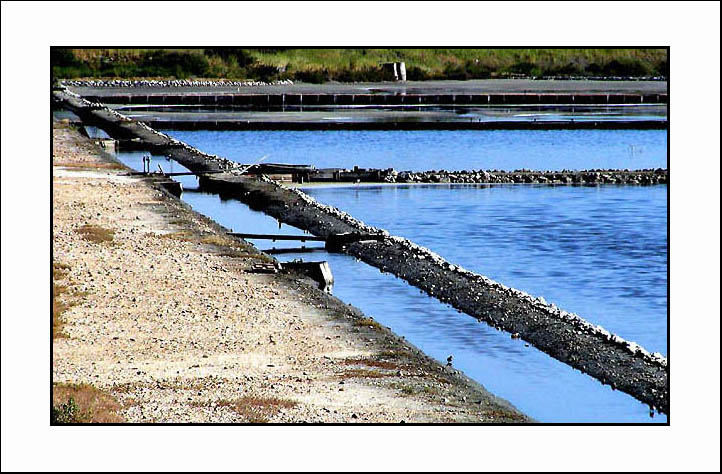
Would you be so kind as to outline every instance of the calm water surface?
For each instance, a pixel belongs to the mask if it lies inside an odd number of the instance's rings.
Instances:
[[[452,262],[550,301],[649,349],[667,354],[666,187],[603,186],[595,187],[512,185],[434,185],[410,186],[314,187],[304,190],[322,202],[336,206],[365,221],[429,247]],[[344,255],[328,254],[321,250],[317,253],[294,253],[278,255],[279,259],[329,260],[335,279],[334,294],[389,327],[439,361],[453,353],[456,367],[540,422],[666,422],[667,416],[649,417],[648,409],[631,397],[603,386],[599,382],[498,331],[423,294],[405,282]],[[524,144],[505,136],[508,155],[501,156],[503,146],[490,142],[489,137],[476,139],[497,152],[500,165],[443,165],[436,168],[512,168],[666,167],[666,133],[655,131],[580,131],[586,138],[569,131],[525,132]],[[316,150],[320,157],[321,146],[306,135],[300,148],[282,147],[283,136],[313,134],[319,143],[328,140],[339,147],[347,134],[387,134],[381,132],[176,132],[169,133],[206,151],[246,162],[271,151],[260,143],[265,138],[299,160],[273,159],[329,167],[311,159],[301,160],[302,150]],[[299,230],[284,225],[279,231],[277,221],[238,202],[221,200],[216,196],[191,191],[196,185],[195,177],[181,177],[186,191],[182,196],[192,207],[235,231],[300,234]],[[570,165],[539,166],[539,162],[515,155],[526,150],[541,161],[546,156],[564,157]],[[387,132],[396,134],[400,148],[418,148],[417,161],[431,162],[420,146],[401,137],[413,132]],[[585,147],[589,156],[614,164],[594,165],[583,157],[579,166],[571,166],[575,151]],[[366,142],[367,160],[376,159],[370,166],[383,167],[378,161],[387,154]],[[119,154],[120,159],[137,169],[142,169],[141,152]],[[159,156],[152,158],[168,171],[180,171],[184,168]],[[260,248],[295,246],[292,242],[253,241]],[[348,139],[349,159],[362,158],[361,146]],[[615,137],[645,151],[634,155],[624,146],[607,140]],[[463,141],[455,147],[448,143],[450,155],[462,155]],[[244,159],[239,151],[252,142],[253,146]],[[629,164],[631,155],[646,161],[640,165]],[[379,138],[384,147],[393,141],[390,137]],[[571,134],[569,145],[557,134]],[[431,156],[441,147],[429,144]],[[416,169],[435,168],[424,164]],[[446,135],[466,132],[441,132]]]
[[[467,185],[433,185],[429,186],[397,186],[314,188],[304,190],[321,202],[339,207],[368,224],[380,227],[432,249],[450,261],[506,284],[544,298],[651,350],[667,353],[667,248],[666,243],[667,187],[611,186],[580,187],[574,186],[503,185],[491,186]]]
[[[190,131],[166,130],[165,132],[202,150],[244,163],[251,163],[265,155],[270,155],[267,161],[272,162],[314,165],[319,168],[336,167],[393,168],[397,170],[439,170],[488,169],[511,170],[524,168],[549,170],[603,168],[637,169],[646,168],[667,168],[667,135],[665,130],[557,130],[541,131],[519,130],[484,131]]]

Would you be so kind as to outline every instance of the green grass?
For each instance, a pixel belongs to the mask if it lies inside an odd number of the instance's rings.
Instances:
[[[187,78],[191,77],[270,80],[291,78],[296,81],[321,82],[332,80],[343,82],[374,81],[389,79],[377,65],[384,62],[405,61],[409,80],[492,78],[499,77],[532,77],[552,75],[571,76],[667,76],[669,68],[666,49],[353,49],[292,49],[286,48],[264,49],[72,49],[53,48],[51,56],[54,77],[63,78],[94,77],[137,78],[141,77],[170,78]]]

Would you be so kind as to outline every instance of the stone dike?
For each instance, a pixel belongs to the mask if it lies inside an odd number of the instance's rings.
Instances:
[[[568,184],[585,185],[608,184],[647,185],[668,184],[668,173],[666,169],[652,169],[628,170],[604,169],[547,171],[525,170],[506,171],[492,170],[465,170],[459,171],[435,170],[419,172],[408,171],[387,173],[384,178],[384,182],[397,183],[449,183],[490,184],[494,183],[505,184]]]
[[[237,81],[227,80],[192,80],[188,79],[168,80],[124,80],[111,79],[107,80],[68,80],[62,81],[63,86],[84,87],[130,87],[132,88],[159,87],[256,87],[274,85],[292,85],[294,81],[288,80],[284,80],[268,82],[252,80]]]

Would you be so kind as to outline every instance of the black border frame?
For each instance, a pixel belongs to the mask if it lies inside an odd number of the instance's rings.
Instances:
[[[401,424],[383,423],[183,423],[179,422],[163,423],[88,423],[66,424],[52,423],[53,401],[52,397],[53,383],[53,337],[52,333],[53,289],[53,263],[54,259],[53,242],[53,135],[52,64],[49,62],[48,82],[50,87],[49,146],[50,208],[50,317],[49,405],[50,426],[240,426],[321,426],[382,426],[386,427],[397,426],[575,426],[650,426],[663,427],[671,425],[671,415],[667,413],[667,421],[663,423],[644,423],[622,422],[616,423],[568,422],[498,423],[427,423],[409,422]],[[667,337],[668,387],[670,402],[672,397],[671,382],[671,366],[669,362],[671,354],[670,335],[670,208],[670,137],[671,103],[668,99],[667,106],[667,240]],[[622,49],[639,49],[639,46],[597,46],[496,46],[492,47],[480,46],[451,46],[444,49]],[[221,48],[231,48],[227,46],[159,46],[50,46],[50,50],[57,49],[199,49],[208,47]],[[273,48],[314,49],[333,49],[356,48],[379,49],[395,48],[391,46],[378,46],[349,45],[345,46],[273,46]],[[649,49],[666,49],[669,63],[671,46],[643,46]],[[430,49],[434,46],[407,46],[394,49]],[[671,68],[670,73],[666,79],[668,96],[670,89]],[[264,47],[256,45],[251,48]]]

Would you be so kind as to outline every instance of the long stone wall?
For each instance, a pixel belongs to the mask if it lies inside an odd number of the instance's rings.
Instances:
[[[636,94],[614,93],[513,93],[463,94],[368,94],[285,93],[265,94],[241,93],[197,93],[177,94],[156,93],[146,94],[129,92],[125,94],[103,95],[94,96],[86,94],[85,98],[93,102],[100,101],[111,104],[183,105],[276,107],[291,106],[336,106],[369,105],[381,106],[402,105],[586,105],[644,104],[666,104],[668,100],[667,93],[640,93]]]
[[[622,130],[629,129],[636,130],[667,129],[669,123],[665,120],[549,120],[529,121],[517,120],[471,121],[430,120],[385,122],[381,121],[339,121],[329,120],[269,121],[228,119],[224,120],[209,120],[206,116],[196,119],[170,120],[166,119],[146,121],[151,127],[178,130],[409,130],[516,130]]]

